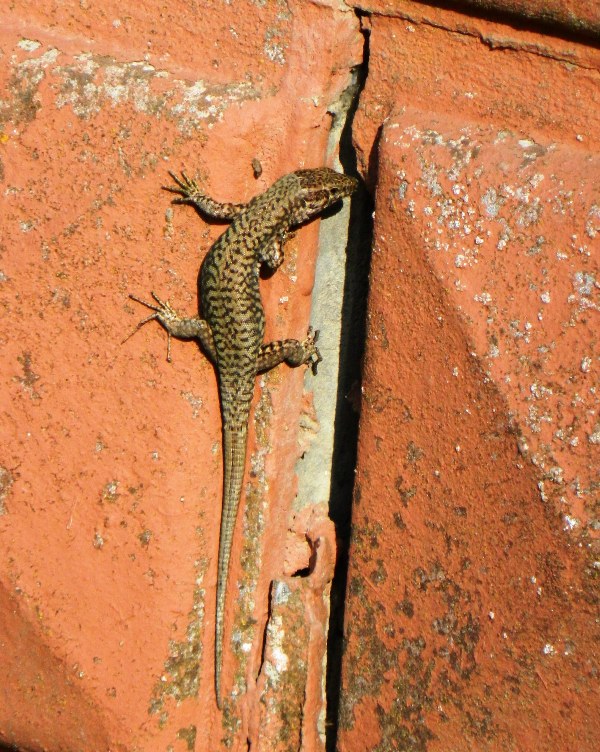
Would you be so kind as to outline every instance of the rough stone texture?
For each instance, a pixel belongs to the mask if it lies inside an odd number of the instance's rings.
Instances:
[[[155,289],[182,311],[195,311],[199,259],[222,228],[201,221],[189,207],[172,207],[160,188],[168,169],[193,171],[217,199],[243,201],[292,168],[335,162],[330,113],[344,114],[362,47],[357,18],[343,3],[156,0],[144,3],[85,0],[35,4],[14,0],[0,9],[1,367],[0,416],[0,742],[36,752],[167,750],[321,750],[325,733],[322,670],[335,539],[324,509],[332,435],[313,441],[320,419],[331,424],[333,411],[302,392],[303,373],[282,368],[258,380],[243,514],[234,545],[223,680],[229,695],[223,715],[217,714],[213,694],[213,611],[221,477],[219,409],[213,369],[191,344],[173,343],[173,364],[166,363],[165,333],[149,325],[124,345],[119,344],[143,314],[126,296]],[[590,752],[598,748],[597,715],[598,431],[599,52],[571,33],[598,31],[597,3],[471,0],[476,14],[403,0],[355,3],[370,39],[369,68],[353,126],[358,165],[376,199],[369,322],[346,617],[347,640],[338,737],[339,750]],[[289,242],[285,266],[263,285],[269,338],[303,335],[309,318],[318,231],[314,222]],[[327,274],[341,269],[339,247],[334,266],[322,255],[321,296],[333,298],[325,316],[344,310]],[[296,501],[298,457],[312,445],[319,451],[305,466],[302,492]],[[480,16],[487,7],[528,19],[510,26]],[[335,400],[337,370],[324,368],[320,378]],[[344,217],[336,217],[328,234],[343,243]],[[328,330],[324,355],[334,361],[340,349]],[[560,24],[544,35],[538,21]]]
[[[294,519],[292,529],[300,546],[309,544],[314,563],[309,573],[290,569],[293,559],[286,560],[286,570],[297,575],[273,582],[270,597],[270,617],[267,631],[263,669],[257,685],[262,698],[261,713],[256,736],[258,749],[318,751],[323,748],[325,711],[322,700],[324,690],[322,668],[326,647],[329,587],[335,556],[333,525],[326,517],[325,510],[315,507],[301,511]]]
[[[373,249],[356,489],[346,611],[346,638],[338,746],[342,752],[402,750],[586,750],[597,750],[598,665],[597,660],[598,480],[598,245],[600,196],[598,53],[591,48],[411,3],[394,3],[394,12],[406,18],[371,17],[369,72],[353,128],[361,165],[376,189]]]
[[[451,4],[460,7],[471,6],[476,11],[495,14],[508,14],[520,23],[546,24],[549,32],[571,30],[588,34],[600,34],[600,8],[596,0],[458,0]]]
[[[328,143],[332,108],[352,81],[350,69],[361,60],[362,39],[352,10],[314,3],[101,2],[28,3],[16,0],[0,9],[0,177],[3,203],[0,248],[0,307],[2,319],[0,514],[0,741],[30,750],[166,750],[219,749],[274,748],[260,732],[260,672],[271,580],[308,568],[312,550],[291,523],[301,413],[311,414],[310,400],[302,396],[303,372],[281,368],[259,380],[251,440],[245,511],[234,544],[224,681],[235,697],[220,717],[213,696],[214,595],[221,481],[220,420],[214,371],[193,345],[173,342],[173,364],[166,363],[165,333],[151,325],[120,345],[144,312],[126,298],[129,291],[146,297],[153,288],[181,311],[196,311],[196,276],[202,256],[223,227],[200,220],[190,207],[171,207],[160,186],[168,181],[167,170],[185,167],[219,200],[245,201],[290,170],[333,162]],[[263,285],[269,338],[304,335],[308,321],[319,225],[313,222],[288,243],[285,266]],[[270,695],[269,713],[284,727],[298,728],[299,716],[288,717],[288,700]],[[326,594],[326,575],[299,579],[296,590]],[[308,692],[315,729],[323,703],[321,686]],[[308,647],[316,653],[312,671],[321,676],[322,638]],[[334,546],[334,531],[312,519],[311,525]],[[327,609],[320,609],[321,631],[326,629]],[[325,557],[331,577],[332,555]]]
[[[600,8],[596,0],[449,0],[445,3],[438,3],[443,7],[453,7],[466,13],[470,11],[484,16],[503,17],[508,21],[521,27],[545,27],[549,33],[563,35],[573,31],[592,36],[600,33]],[[352,4],[364,11],[374,12],[389,16],[399,15],[405,17],[409,6],[416,8],[419,14],[424,7],[410,0],[365,0],[365,2]]]

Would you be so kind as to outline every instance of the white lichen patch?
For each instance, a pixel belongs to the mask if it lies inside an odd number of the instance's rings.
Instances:
[[[61,53],[57,48],[50,48],[37,58],[28,58],[18,63],[14,57],[11,60],[14,75],[21,80],[26,80],[32,84],[37,84],[43,77],[44,73],[49,67],[55,63]]]
[[[289,659],[284,649],[285,631],[282,614],[279,610],[272,614],[268,627],[268,634],[269,654],[270,660],[265,663],[265,670],[270,683],[276,688],[281,674],[287,670],[289,663]],[[286,603],[289,597],[289,589],[285,583],[279,581],[275,583],[273,594],[274,603],[280,605]]]
[[[593,204],[590,209],[586,219],[585,228],[586,233],[590,239],[594,239],[600,232],[600,206]]]
[[[277,581],[273,590],[272,599],[273,597],[273,605],[284,605],[288,602],[291,595],[291,591],[288,585],[283,581]]]
[[[41,105],[38,89],[48,70],[56,61],[60,54],[59,50],[52,47],[37,57],[31,57],[19,61],[19,55],[15,54],[11,56],[9,65],[10,69],[9,82],[5,90],[7,93],[5,98],[0,98],[0,119],[4,122],[9,121],[13,123],[28,122],[32,121]]]
[[[591,309],[600,310],[600,283],[598,282],[594,273],[582,270],[574,273],[572,280],[574,294],[569,296],[569,302],[576,302],[580,309]]]
[[[489,293],[484,291],[482,293],[474,295],[474,300],[481,303],[485,306],[489,306],[492,301],[492,297]]]
[[[398,151],[402,185],[401,195],[406,219],[417,223],[427,257],[440,282],[447,287],[473,332],[486,375],[504,391],[522,436],[518,450],[540,473],[540,495],[565,513],[565,531],[583,531],[588,524],[584,503],[594,492],[595,465],[585,450],[585,443],[600,444],[600,427],[594,425],[598,412],[600,391],[590,377],[596,364],[595,340],[589,338],[590,311],[600,309],[599,290],[593,244],[600,234],[600,205],[595,184],[582,182],[582,171],[564,167],[569,157],[555,154],[558,147],[505,131],[495,136],[478,127],[461,127],[457,134],[396,124],[389,124],[390,142]],[[577,336],[571,329],[580,326]]]
[[[270,61],[275,62],[281,65],[285,65],[285,53],[284,48],[281,44],[271,40],[265,42],[264,47],[264,51],[266,56]]]
[[[18,47],[28,52],[32,52],[38,49],[41,45],[41,43],[37,41],[28,39],[21,39],[17,44]]]
[[[14,122],[27,119],[23,103],[19,108],[19,102],[26,101],[29,107],[37,100],[39,87],[44,76],[48,76],[57,108],[70,107],[79,118],[90,119],[107,106],[114,107],[131,106],[136,112],[155,117],[160,116],[176,120],[181,132],[190,133],[203,124],[211,125],[221,119],[228,106],[233,103],[257,98],[257,92],[249,81],[239,81],[224,85],[200,81],[190,82],[172,78],[170,73],[143,61],[122,62],[109,57],[87,53],[76,56],[63,65],[55,65],[61,53],[56,49],[49,49],[37,57],[19,61],[14,56],[12,62],[12,97],[0,102],[0,114]]]
[[[499,213],[504,200],[499,196],[495,187],[491,186],[486,190],[481,199],[481,202],[488,217],[495,218]]]

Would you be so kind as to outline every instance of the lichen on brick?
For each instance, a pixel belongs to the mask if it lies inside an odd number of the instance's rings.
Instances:
[[[41,395],[33,386],[40,380],[40,376],[33,369],[31,352],[27,350],[17,357],[17,361],[22,365],[23,375],[16,378],[16,379],[21,385],[23,389],[32,399],[37,401],[41,399]]]
[[[351,645],[352,661],[347,661],[340,717],[341,728],[351,728],[354,723],[353,707],[359,702],[369,697],[380,698],[376,708],[378,714],[381,740],[374,750],[400,749],[415,752],[425,752],[433,733],[427,724],[427,718],[433,713],[442,714],[444,704],[462,707],[464,690],[477,666],[475,652],[479,641],[480,627],[478,620],[470,611],[471,595],[453,580],[438,560],[427,568],[416,567],[412,574],[412,583],[405,585],[403,600],[395,603],[388,620],[397,622],[395,628],[386,628],[386,605],[373,600],[372,586],[365,586],[363,579],[355,576],[349,584],[352,607],[360,617],[352,616],[347,620],[347,641]],[[478,739],[489,738],[495,729],[489,709],[479,706],[476,698],[468,705],[471,716],[469,734]],[[431,620],[428,630],[420,634],[409,632],[410,621],[421,612],[438,613]],[[390,704],[381,698],[389,696],[385,675],[392,677],[393,699]],[[398,630],[397,614],[408,620]]]
[[[370,598],[370,589],[358,575],[350,583],[350,592],[352,596],[354,615],[350,614],[346,622],[346,641],[352,645],[352,660],[347,662],[339,714],[340,728],[347,729],[354,727],[354,707],[364,698],[377,696],[382,686],[385,674],[391,669],[398,670],[398,655],[396,650],[388,648],[378,634],[377,625],[380,619],[380,614]]]
[[[373,557],[373,551],[379,548],[379,538],[383,533],[383,526],[378,522],[371,522],[369,518],[365,518],[361,525],[356,524],[352,526],[351,537],[351,542],[353,555],[364,561],[371,561]]]
[[[41,106],[41,100],[39,94],[39,87],[46,74],[47,69],[53,65],[61,53],[56,48],[51,48],[36,58],[29,58],[13,65],[7,87],[8,95],[7,99],[0,99],[0,123],[10,121],[16,124],[32,122],[35,118]]]
[[[185,741],[189,752],[194,752],[197,732],[197,729],[195,725],[191,725],[188,727],[182,728],[178,730],[177,734],[177,738]]]
[[[7,468],[0,466],[0,516],[1,516],[7,513],[6,500],[9,495],[14,482],[13,474]]]
[[[200,671],[203,653],[202,634],[202,629],[204,622],[204,613],[205,591],[200,586],[202,578],[199,574],[194,591],[192,608],[188,614],[188,621],[185,638],[180,641],[170,640],[168,656],[164,664],[164,673],[156,683],[153,692],[153,698],[150,703],[149,710],[150,715],[159,715],[159,725],[163,726],[169,717],[165,705],[167,698],[173,698],[178,704],[186,699],[198,696]],[[204,571],[206,565],[206,561],[199,561],[196,569]]]
[[[277,725],[277,740],[290,749],[299,749],[301,745],[302,724],[308,666],[308,648],[310,637],[310,630],[306,618],[306,608],[302,595],[302,581],[296,581],[292,589],[285,581],[275,581],[272,588],[271,613],[267,629],[265,660],[262,670],[266,676],[265,690],[262,699],[267,706]]]
[[[108,57],[85,53],[75,58],[71,64],[56,68],[55,73],[61,81],[60,90],[56,100],[58,108],[69,105],[78,116],[86,119],[97,113],[106,103],[115,106],[128,103],[138,112],[153,116],[161,116],[176,119],[182,131],[194,130],[202,122],[210,124],[219,120],[227,106],[233,102],[257,97],[257,93],[249,82],[236,82],[226,85],[207,84],[201,81],[189,82],[173,80],[168,72],[158,70],[150,64],[138,61],[120,62]]]
[[[9,97],[0,101],[0,122],[27,123],[34,119],[42,105],[40,88],[43,80],[47,76],[57,109],[69,106],[77,117],[88,120],[98,114],[104,107],[129,106],[136,112],[149,116],[173,119],[183,133],[191,135],[200,125],[211,125],[220,120],[228,106],[232,103],[258,98],[258,92],[251,82],[243,80],[220,84],[175,79],[170,72],[158,69],[145,61],[120,61],[112,57],[87,52],[70,58],[53,47],[39,54],[13,64],[8,88]],[[61,65],[55,64],[61,56],[65,60]]]

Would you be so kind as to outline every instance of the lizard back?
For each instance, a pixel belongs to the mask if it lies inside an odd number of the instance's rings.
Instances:
[[[155,304],[130,296],[154,312],[136,327],[156,318],[171,336],[183,339],[197,339],[216,366],[222,415],[223,449],[223,495],[218,560],[215,626],[215,685],[217,704],[221,709],[221,679],[226,591],[233,536],[244,474],[249,416],[256,374],[284,362],[291,366],[312,365],[314,373],[321,356],[315,344],[318,333],[309,328],[306,339],[302,341],[291,339],[264,344],[265,316],[259,289],[259,274],[262,263],[275,270],[283,261],[283,246],[290,229],[310,219],[327,207],[352,193],[358,185],[355,179],[326,168],[297,170],[279,179],[267,190],[246,204],[219,203],[202,193],[196,182],[182,172],[180,178],[170,173],[176,185],[165,188],[178,196],[174,203],[190,203],[210,216],[231,220],[230,226],[212,245],[202,265],[200,276],[200,299],[203,318],[185,318],[178,316],[171,306],[153,293]]]
[[[290,228],[310,218],[327,206],[352,192],[356,186],[356,181],[326,168],[301,170],[282,177],[266,191],[253,199],[235,215],[230,226],[211,247],[201,268],[200,291],[203,314],[212,331],[218,374],[223,426],[223,496],[218,563],[215,630],[215,687],[217,703],[221,708],[221,679],[226,591],[234,530],[241,494],[247,446],[247,429],[259,354],[264,339],[265,316],[259,289],[259,274],[262,263],[275,270],[283,261],[283,244]]]

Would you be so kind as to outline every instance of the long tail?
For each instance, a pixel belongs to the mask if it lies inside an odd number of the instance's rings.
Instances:
[[[233,535],[241,493],[245,464],[247,437],[247,426],[232,429],[225,426],[223,430],[223,462],[224,474],[223,497],[219,546],[217,584],[215,632],[215,689],[217,705],[221,710],[221,678],[223,646],[225,601]]]

